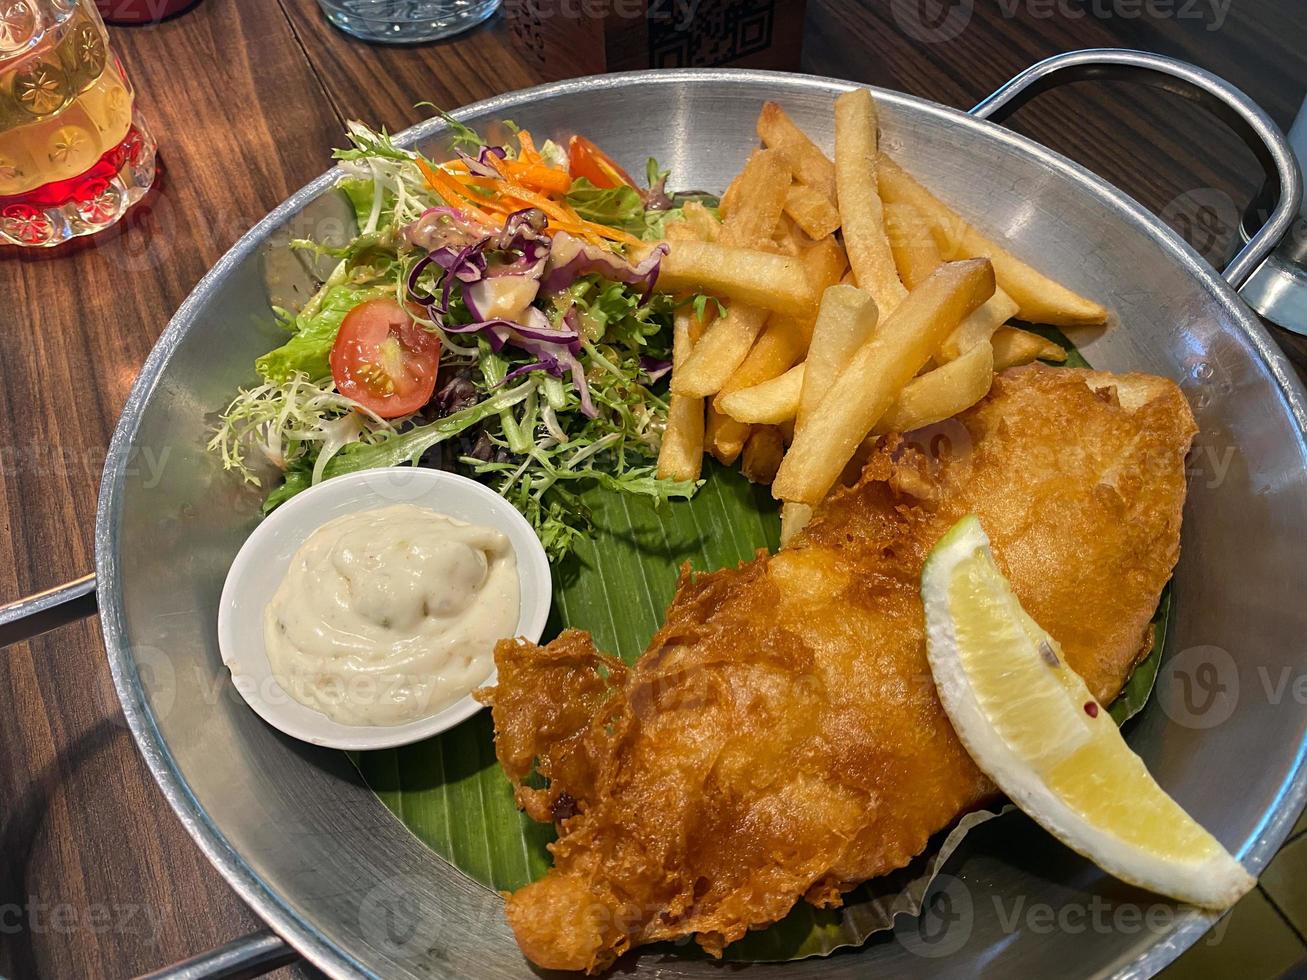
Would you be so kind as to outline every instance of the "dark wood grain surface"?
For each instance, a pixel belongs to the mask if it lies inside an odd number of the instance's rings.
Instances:
[[[91,570],[95,502],[103,454],[133,378],[158,334],[197,280],[239,235],[290,192],[325,169],[345,118],[358,117],[396,130],[421,119],[420,100],[455,106],[537,81],[512,49],[501,17],[450,43],[401,48],[368,47],[328,27],[312,0],[204,0],[191,11],[159,25],[111,31],[163,150],[160,185],[117,230],[90,243],[41,255],[0,252],[0,403],[6,434],[0,446],[0,599],[8,600]],[[0,917],[0,975],[126,976],[161,966],[245,933],[258,924],[192,844],[151,781],[121,720],[93,620],[0,651]],[[1131,46],[1172,54],[1209,68],[1242,87],[1286,127],[1299,107],[1307,74],[1307,6],[1296,0],[1094,5],[1118,14],[1073,16],[1092,5],[1031,0],[953,4],[972,15],[954,38],[918,15],[940,6],[932,0],[810,0],[802,68],[915,93],[954,106],[969,107],[1020,69],[1049,54],[1084,46]],[[1115,85],[1083,84],[1060,91],[1018,114],[1013,125],[1115,181],[1190,235],[1215,262],[1230,251],[1238,214],[1262,181],[1255,159],[1220,124],[1163,94]],[[1226,222],[1217,228],[1197,221],[1199,206],[1215,199]]]

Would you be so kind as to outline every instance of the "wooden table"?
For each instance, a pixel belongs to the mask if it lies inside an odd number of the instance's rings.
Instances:
[[[101,464],[120,408],[151,345],[196,281],[239,235],[292,191],[325,169],[346,118],[356,117],[397,130],[421,119],[421,99],[450,107],[538,82],[512,49],[501,17],[450,43],[404,48],[364,46],[327,26],[313,0],[203,0],[195,9],[159,25],[113,31],[113,40],[139,90],[140,106],[160,140],[164,165],[159,190],[134,210],[119,229],[88,245],[52,253],[0,255],[0,321],[5,341],[0,390],[8,436],[0,450],[0,597],[9,600],[90,571],[95,504]],[[0,686],[8,709],[0,713],[0,971],[7,976],[124,976],[159,967],[246,933],[259,925],[192,844],[149,778],[117,709],[96,623],[90,620],[0,652]],[[969,24],[955,37],[929,44],[915,39],[917,0],[810,0],[802,70],[857,79],[966,108],[1033,61],[1060,51],[1089,46],[1134,46],[1185,58],[1229,78],[1287,127],[1298,107],[1307,73],[1307,8],[1297,0],[1238,0],[1214,16],[1210,0],[1164,4],[1014,0],[976,3]],[[1107,84],[1061,89],[1016,116],[1014,126],[1089,166],[1165,215],[1215,260],[1230,252],[1237,214],[1262,181],[1255,159],[1218,122],[1162,93]],[[1197,209],[1211,199],[1223,203],[1224,227],[1211,227]],[[1080,9],[1117,12],[1070,16]]]

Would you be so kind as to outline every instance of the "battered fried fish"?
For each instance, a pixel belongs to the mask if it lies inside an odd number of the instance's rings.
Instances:
[[[632,669],[597,651],[588,635],[571,630],[546,647],[504,641],[496,652],[500,685],[491,693],[498,757],[532,818],[559,821],[553,868],[544,878],[508,896],[506,913],[525,956],[545,968],[597,971],[632,946],[691,935],[713,955],[746,932],[781,919],[801,897],[819,906],[839,905],[842,891],[907,864],[937,831],[996,792],[960,745],[937,699],[926,659],[919,578],[927,553],[944,532],[965,513],[978,513],[1024,607],[1053,635],[1100,702],[1110,702],[1148,646],[1148,625],[1178,556],[1186,452],[1196,428],[1180,389],[1162,378],[1033,367],[1006,372],[983,402],[935,432],[930,446],[892,438],[869,459],[858,485],[834,493],[790,549],[725,571],[682,577],[663,627]],[[534,763],[550,783],[543,790],[524,785]]]

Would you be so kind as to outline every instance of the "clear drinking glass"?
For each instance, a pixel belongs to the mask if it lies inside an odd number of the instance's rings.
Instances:
[[[92,0],[0,0],[0,244],[35,247],[56,245],[71,238],[93,233],[114,224],[151,186],[155,171],[155,144],[134,111],[134,94],[121,65],[109,49],[106,31]]]
[[[500,5],[501,0],[318,0],[330,22],[342,30],[365,41],[388,43],[415,43],[447,38],[470,28],[490,17]]]

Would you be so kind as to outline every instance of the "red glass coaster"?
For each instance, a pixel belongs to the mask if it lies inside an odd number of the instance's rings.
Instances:
[[[0,242],[28,246],[48,246],[97,231],[113,223],[148,190],[153,180],[155,163],[155,143],[138,120],[130,128],[123,140],[106,152],[87,170],[75,177],[45,184],[21,194],[0,197]]]

